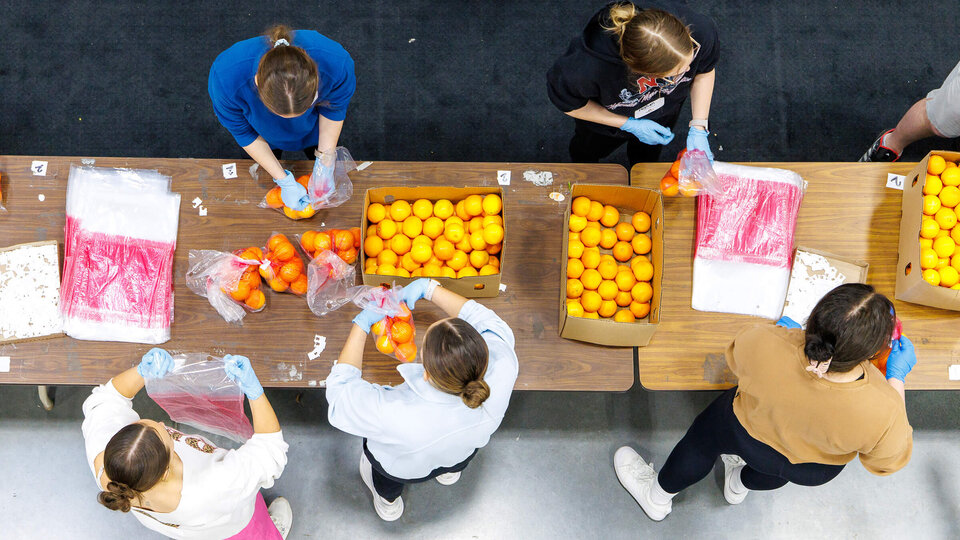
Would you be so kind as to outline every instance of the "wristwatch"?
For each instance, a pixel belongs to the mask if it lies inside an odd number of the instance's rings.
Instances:
[[[708,119],[692,119],[689,123],[688,127],[700,127],[705,131],[709,132],[708,125]]]

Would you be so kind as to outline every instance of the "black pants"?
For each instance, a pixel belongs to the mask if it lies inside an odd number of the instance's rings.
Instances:
[[[307,160],[311,160],[315,159],[315,151],[317,150],[317,146],[313,146],[303,150]],[[279,149],[271,148],[272,152],[279,161],[282,155],[283,150]]]
[[[595,124],[586,121],[576,120],[574,137],[570,140],[569,150],[572,163],[596,163],[609,155],[625,143],[627,144],[627,151],[630,168],[637,163],[655,162],[659,161],[662,145],[650,145],[640,142],[634,135],[624,132],[619,136],[611,136],[598,133],[590,126]],[[658,122],[667,127],[673,129],[678,117],[674,116],[666,122]]]
[[[374,488],[379,495],[391,503],[401,495],[405,484],[425,482],[443,474],[463,471],[478,452],[478,448],[463,461],[450,467],[442,467],[435,469],[425,477],[416,479],[400,479],[386,473],[380,464],[368,449],[367,439],[363,439],[363,452],[371,464]]]
[[[787,458],[769,446],[751,437],[734,414],[732,404],[738,388],[735,387],[725,392],[706,408],[695,420],[685,435],[672,451],[658,476],[659,485],[669,493],[677,493],[704,478],[712,469],[720,454],[734,454],[740,456],[747,464],[741,472],[741,480],[744,486],[752,490],[770,490],[780,488],[788,482],[806,486],[817,486],[827,483],[838,475],[845,466],[814,463],[791,464]]]

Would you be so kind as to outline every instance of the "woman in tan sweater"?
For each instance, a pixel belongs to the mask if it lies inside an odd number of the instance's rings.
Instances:
[[[707,476],[720,456],[725,466],[724,496],[729,504],[740,504],[750,490],[773,490],[789,482],[809,486],[821,485],[835,478],[849,461],[857,457],[869,472],[886,476],[906,466],[912,452],[912,430],[905,411],[904,378],[916,362],[913,345],[905,336],[893,341],[885,378],[868,360],[890,347],[896,319],[891,301],[866,284],[844,284],[827,294],[812,311],[805,331],[787,317],[775,325],[753,325],[741,331],[726,351],[726,362],[739,379],[739,385],[723,393],[697,417],[681,441],[674,448],[659,474],[630,447],[621,447],[613,457],[617,477],[651,519],[661,521],[671,511],[673,495]]]

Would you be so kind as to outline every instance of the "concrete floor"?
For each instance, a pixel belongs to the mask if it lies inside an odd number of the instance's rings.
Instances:
[[[625,394],[516,392],[502,427],[469,467],[458,484],[447,488],[431,482],[410,487],[404,495],[406,510],[400,521],[386,524],[377,517],[357,472],[360,440],[332,429],[326,422],[326,403],[321,390],[298,392],[269,390],[290,445],[288,469],[265,498],[283,494],[295,509],[291,538],[355,539],[360,538],[461,539],[645,538],[960,538],[960,470],[954,465],[960,458],[960,392],[910,392],[907,396],[909,414],[916,433],[913,460],[906,469],[885,479],[868,474],[855,460],[833,483],[815,489],[789,485],[775,492],[752,493],[740,507],[727,506],[721,495],[721,469],[675,499],[673,513],[661,524],[650,521],[617,482],[611,463],[613,453],[621,444],[630,444],[659,467],[694,416],[717,394],[711,393],[648,392],[637,387]],[[34,387],[4,386],[0,388],[0,461],[5,469],[0,494],[0,537],[7,539],[36,538],[143,538],[149,535],[132,517],[111,513],[96,502],[97,491],[84,459],[80,430],[81,406],[89,387],[58,387],[54,412],[47,413],[39,405]],[[135,405],[142,415],[165,420],[166,416],[142,392]]]

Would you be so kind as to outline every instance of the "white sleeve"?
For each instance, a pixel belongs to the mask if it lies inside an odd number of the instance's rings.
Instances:
[[[388,442],[384,427],[385,423],[382,411],[384,406],[383,395],[387,390],[380,386],[364,381],[361,377],[361,371],[352,365],[339,363],[334,365],[326,381],[326,396],[328,403],[328,420],[331,425],[347,433],[363,437],[372,438],[382,442]]]
[[[226,492],[240,499],[253,495],[262,488],[270,488],[283,471],[287,463],[287,453],[289,446],[283,439],[282,431],[274,433],[256,433],[239,448],[228,451],[216,466],[214,474],[215,478],[210,479],[211,485],[225,485]]]
[[[493,311],[475,301],[471,300],[464,304],[458,316],[476,329],[487,344],[489,352],[489,362],[484,379],[490,387],[492,393],[483,406],[486,411],[495,417],[502,418],[506,411],[519,371],[519,360],[514,349],[515,345],[515,337],[508,325]]]
[[[464,304],[459,313],[458,317],[464,320],[472,326],[487,340],[493,338],[503,342],[511,349],[515,349],[515,338],[513,333],[509,326],[495,312],[473,300],[469,300]]]
[[[138,413],[133,409],[132,400],[119,393],[113,385],[112,379],[105,384],[94,388],[91,395],[85,400],[82,406],[84,417],[81,429],[84,438],[87,460],[92,472],[96,476],[93,465],[95,457],[103,452],[107,443],[122,428],[140,420]]]

